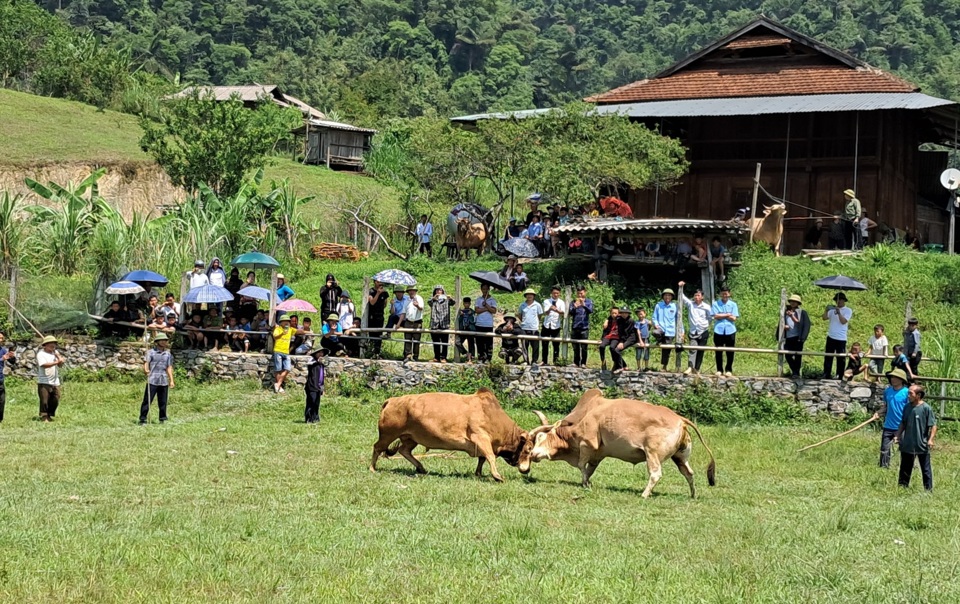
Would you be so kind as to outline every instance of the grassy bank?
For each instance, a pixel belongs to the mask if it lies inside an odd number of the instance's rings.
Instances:
[[[485,592],[489,600],[507,603],[544,599],[577,602],[651,600],[726,602],[858,601],[948,602],[960,598],[950,555],[959,536],[953,502],[959,496],[957,442],[942,440],[934,458],[936,494],[897,490],[895,472],[876,469],[877,433],[863,432],[801,455],[795,449],[830,435],[833,429],[813,425],[789,428],[705,427],[705,436],[718,457],[718,487],[705,487],[706,453],[698,443],[692,460],[701,497],[690,501],[685,481],[671,464],[650,501],[639,499],[647,471],[608,459],[594,477],[593,490],[580,489],[577,471],[562,463],[535,465],[531,481],[504,466],[505,484],[472,477],[474,462],[461,453],[424,459],[430,476],[414,476],[405,460],[384,460],[377,475],[367,471],[379,405],[326,397],[320,426],[304,426],[299,392],[275,397],[248,383],[181,384],[171,393],[171,423],[135,426],[140,385],[67,383],[57,423],[35,423],[35,387],[21,382],[8,384],[7,418],[0,426],[0,473],[5,479],[0,503],[0,600],[27,604],[43,602],[460,602]],[[524,427],[536,423],[531,413],[510,411]]]

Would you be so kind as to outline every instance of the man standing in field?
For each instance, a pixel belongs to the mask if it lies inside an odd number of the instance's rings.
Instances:
[[[904,411],[908,404],[907,375],[902,369],[894,369],[886,374],[889,382],[883,393],[884,404],[877,414],[884,417],[881,441],[879,466],[884,469],[890,466],[891,446],[896,439]]]
[[[781,328],[784,340],[783,346],[785,350],[797,353],[803,350],[804,344],[809,335],[811,324],[808,313],[801,308],[802,298],[795,294],[788,298],[784,316],[784,322]],[[789,368],[788,378],[801,378],[802,356],[798,354],[786,354],[785,359]]]
[[[666,373],[672,346],[675,340],[677,332],[676,318],[678,309],[677,305],[673,300],[675,292],[668,288],[663,290],[660,301],[655,305],[652,319],[654,330],[658,335],[659,344],[661,348],[661,371]]]
[[[933,491],[933,480],[930,456],[930,450],[933,446],[937,428],[936,418],[932,409],[924,400],[925,391],[922,385],[915,384],[909,388],[908,394],[910,406],[904,410],[903,417],[896,436],[900,444],[901,460],[898,483],[901,487],[908,488],[915,460],[919,462],[924,488],[928,491]]]
[[[284,315],[277,320],[279,324],[274,326],[272,333],[274,340],[273,362],[275,374],[275,382],[273,386],[275,393],[284,393],[284,382],[291,369],[291,363],[289,357],[291,341],[294,336],[298,334],[302,335],[303,332],[291,327],[291,320],[289,316]]]
[[[842,356],[835,357],[830,354],[846,354],[846,345],[849,322],[853,314],[852,309],[846,306],[847,298],[843,292],[838,292],[834,297],[835,305],[828,305],[821,319],[829,321],[828,333],[826,342],[825,351],[828,355],[824,357],[823,378],[830,379],[834,360],[836,360],[837,366],[836,376],[838,380],[843,379],[844,365]]]
[[[844,208],[843,215],[844,243],[845,249],[859,249],[860,232],[859,223],[862,213],[862,208],[861,203],[857,198],[855,193],[852,189],[848,189],[843,192],[846,202]]]
[[[736,333],[737,329],[735,323],[740,317],[737,303],[730,298],[730,288],[723,286],[720,293],[720,300],[715,300],[711,308],[712,316],[715,321],[714,330],[714,346],[722,348],[732,348],[736,346]],[[724,351],[715,350],[716,370],[715,375],[719,377],[722,371],[726,377],[733,377],[734,351],[726,351],[726,364],[723,363]]]
[[[685,281],[679,281],[679,288],[680,302],[686,306],[689,325],[689,344],[696,346],[706,346],[708,342],[710,324],[712,317],[712,307],[705,302],[701,290],[696,290],[693,299],[686,298],[684,291]],[[699,374],[705,352],[701,350],[688,350],[688,368],[684,371],[684,375]]]
[[[54,420],[61,396],[59,369],[66,361],[57,350],[57,339],[52,336],[46,336],[42,341],[41,348],[37,353],[39,412],[41,421],[50,422]]]
[[[433,234],[433,225],[428,220],[427,214],[425,214],[420,216],[420,222],[416,225],[415,234],[418,240],[419,246],[419,253],[423,254],[426,253],[428,257],[432,257],[432,249],[431,238]]]
[[[0,331],[0,422],[2,422],[4,417],[5,399],[5,379],[4,374],[6,361],[15,362],[15,354],[3,345],[5,341],[5,334]]]
[[[919,364],[922,358],[921,343],[921,334],[918,328],[918,319],[912,316],[908,321],[907,327],[904,333],[903,353],[907,356],[911,371],[914,376],[918,374],[918,370]]]
[[[146,425],[150,405],[156,396],[160,423],[167,421],[167,406],[169,389],[175,387],[173,371],[173,357],[168,348],[169,342],[168,336],[164,333],[158,333],[154,339],[154,347],[146,352],[143,368],[147,378],[147,382],[140,411],[139,425]]]

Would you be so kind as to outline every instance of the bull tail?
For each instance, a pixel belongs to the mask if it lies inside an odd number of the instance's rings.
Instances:
[[[401,445],[401,441],[397,440],[390,446],[384,452],[384,456],[389,458],[396,455]]]
[[[709,454],[711,459],[707,469],[707,477],[709,486],[716,486],[716,480],[715,476],[716,468],[715,457],[711,450],[705,441],[697,426],[691,421],[685,418],[681,418],[686,426],[690,427],[694,430],[700,441]]]

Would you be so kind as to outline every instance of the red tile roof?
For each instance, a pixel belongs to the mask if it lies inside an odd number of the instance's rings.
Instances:
[[[745,61],[738,65],[693,65],[667,76],[639,81],[587,98],[586,101],[601,104],[623,103],[666,100],[769,96],[885,92],[915,92],[920,88],[890,74],[874,68],[852,68],[845,65],[829,64],[786,65],[781,61],[767,61]]]

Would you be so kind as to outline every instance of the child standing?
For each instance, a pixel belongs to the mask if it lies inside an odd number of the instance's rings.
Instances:
[[[874,357],[869,360],[868,367],[871,374],[884,374],[885,358],[875,358],[878,357],[885,357],[889,355],[888,351],[889,343],[887,338],[884,333],[885,329],[881,323],[874,326],[874,335],[868,339],[868,345],[870,348],[870,357]]]
[[[898,484],[905,488],[909,486],[915,460],[919,462],[924,487],[928,492],[933,490],[932,468],[930,458],[930,450],[933,446],[937,428],[936,417],[931,407],[923,400],[925,393],[923,386],[915,384],[909,388],[908,397],[911,406],[905,409],[896,438],[900,444],[900,452],[901,460]]]
[[[475,312],[472,305],[472,299],[469,297],[464,297],[462,301],[462,306],[458,312],[457,317],[457,330],[464,332],[474,332],[476,328]],[[476,346],[474,337],[469,335],[458,335],[455,338],[455,345],[460,354],[465,357],[466,363],[471,363],[476,354]]]
[[[901,369],[906,373],[910,381],[913,381],[915,377],[909,364],[907,357],[903,351],[903,346],[898,344],[893,347],[893,359],[891,362],[892,369]]]
[[[637,307],[636,310],[638,319],[633,324],[637,334],[636,362],[638,371],[647,371],[649,368],[649,358],[650,354],[649,347],[649,337],[652,324],[646,317],[646,310],[642,307]]]
[[[922,357],[921,346],[921,334],[918,328],[918,321],[915,317],[908,320],[907,328],[904,333],[904,353],[907,357],[913,375],[918,375],[918,367]]]
[[[323,358],[326,352],[323,348],[319,348],[310,354],[311,358],[307,366],[307,376],[305,386],[306,399],[304,415],[305,423],[319,423],[319,412],[320,398],[323,394],[325,389],[325,368],[326,364]]]

